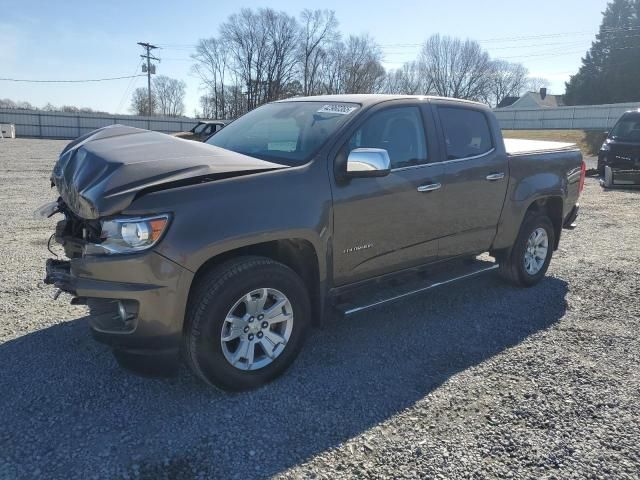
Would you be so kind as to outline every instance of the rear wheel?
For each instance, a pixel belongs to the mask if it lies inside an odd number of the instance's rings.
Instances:
[[[522,224],[517,238],[511,249],[498,257],[500,264],[499,271],[502,277],[511,283],[521,286],[532,286],[538,283],[545,275],[551,259],[555,242],[555,232],[551,221],[548,216],[542,213],[530,213],[525,218]]]
[[[309,326],[310,310],[308,294],[302,280],[287,266],[267,258],[257,257],[244,257],[227,262],[205,274],[196,286],[190,300],[184,337],[184,348],[187,361],[194,372],[207,382],[226,390],[243,390],[259,386],[277,377],[293,362],[301,348]]]

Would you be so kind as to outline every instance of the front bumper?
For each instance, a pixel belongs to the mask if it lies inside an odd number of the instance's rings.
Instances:
[[[604,168],[604,176],[600,181],[602,186],[606,188],[625,187],[640,187],[640,169],[617,169],[606,166]]]
[[[89,323],[93,334],[96,339],[117,349],[138,353],[177,353],[179,349],[188,294],[193,277],[192,273],[174,262],[153,251],[130,255],[101,256],[78,258],[68,261],[48,260],[46,282],[74,296],[72,303],[89,305],[91,312]]]

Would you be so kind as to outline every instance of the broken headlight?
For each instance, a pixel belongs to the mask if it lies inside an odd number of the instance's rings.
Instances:
[[[101,221],[101,243],[90,243],[85,246],[85,254],[110,254],[133,253],[148,249],[157,243],[162,236],[168,225],[169,221],[169,215],[164,214],[147,217],[125,218],[119,218]]]

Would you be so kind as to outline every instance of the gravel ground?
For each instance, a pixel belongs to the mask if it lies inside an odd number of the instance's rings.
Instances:
[[[69,306],[67,296],[52,302],[50,288],[42,284],[47,239],[54,222],[32,219],[31,211],[54,196],[46,183],[53,163],[64,142],[20,139],[0,142],[0,228],[0,313],[0,478],[259,478],[274,477],[294,478],[638,478],[640,467],[639,285],[640,191],[602,191],[594,178],[587,179],[578,230],[565,231],[547,278],[533,289],[512,289],[490,274],[315,330],[295,366],[282,379],[254,392],[230,395],[205,387],[184,368],[175,379],[139,378],[119,368],[107,348],[90,339],[84,308]]]

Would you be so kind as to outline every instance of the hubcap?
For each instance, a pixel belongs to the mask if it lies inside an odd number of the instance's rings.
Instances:
[[[222,350],[226,360],[235,367],[242,370],[256,370],[267,366],[282,354],[290,338],[294,318],[290,301],[282,292],[269,288],[261,288],[250,292],[239,299],[229,311],[222,326],[221,337]]]
[[[546,260],[548,252],[548,236],[546,230],[540,227],[534,230],[528,239],[524,255],[524,265],[525,269],[529,275],[536,275],[542,268]]]

